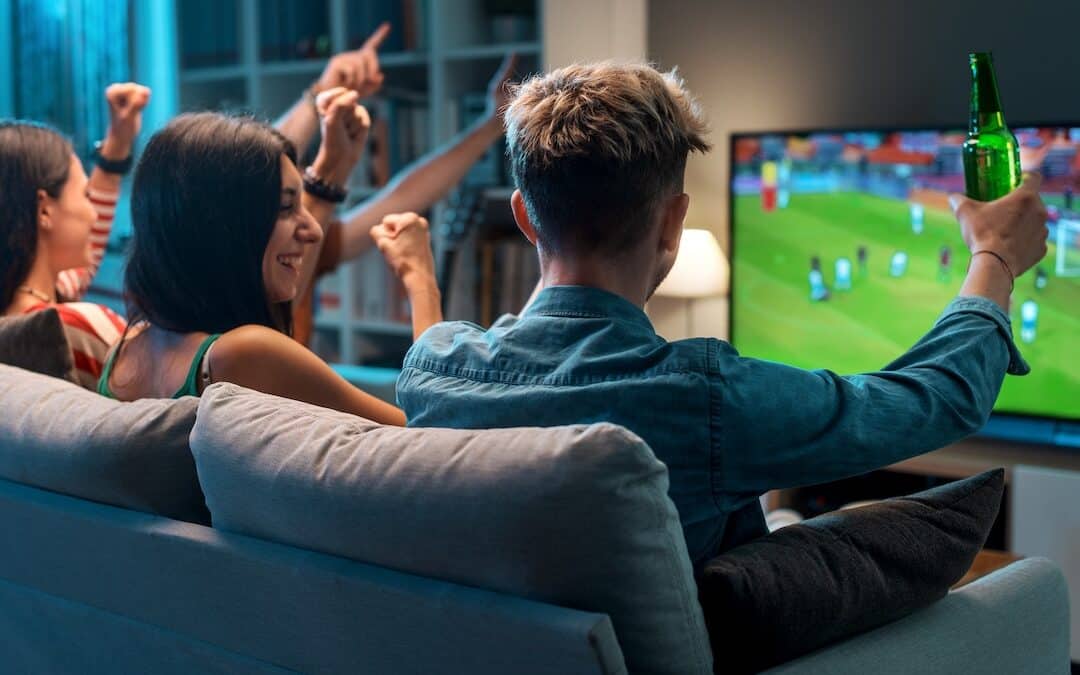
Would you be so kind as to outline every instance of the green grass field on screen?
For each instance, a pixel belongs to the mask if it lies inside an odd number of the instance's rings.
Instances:
[[[912,346],[931,326],[960,288],[969,256],[951,212],[926,207],[922,233],[913,232],[908,202],[853,192],[793,194],[787,207],[765,212],[758,194],[736,196],[733,208],[733,344],[745,356],[774,360],[806,368],[824,368],[847,374],[878,370]],[[1080,419],[1080,277],[1062,278],[1054,273],[1054,245],[1042,265],[1049,275],[1046,288],[1036,290],[1034,270],[1016,280],[1011,316],[1019,347],[1033,370],[1025,377],[1008,376],[996,407],[996,411]],[[1036,339],[1026,344],[1020,341],[1020,304],[1030,298],[1039,304]],[[826,301],[811,302],[808,275],[812,256],[818,256],[830,296]],[[846,256],[854,267],[851,291],[833,290],[835,260]],[[899,250],[908,253],[907,273],[899,279],[889,275],[890,257]],[[946,245],[952,247],[952,265],[947,279],[940,278],[939,250]],[[866,275],[861,275],[855,254],[859,246],[868,247]]]

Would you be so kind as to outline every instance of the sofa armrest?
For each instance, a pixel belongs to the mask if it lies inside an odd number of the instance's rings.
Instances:
[[[939,602],[902,619],[766,671],[767,675],[791,675],[808,673],[897,675],[901,674],[1006,673],[1021,675],[1070,675],[1068,591],[1062,573],[1051,561],[1041,558],[1029,558],[1014,563],[953,592]]]

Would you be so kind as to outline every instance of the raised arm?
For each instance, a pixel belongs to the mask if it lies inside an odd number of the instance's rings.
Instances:
[[[283,334],[265,327],[250,325],[230,331],[221,337],[210,352],[210,368],[213,381],[228,381],[255,390],[353,414],[384,424],[404,426],[406,418],[401,410],[353,386],[336,373],[314,353]]]
[[[410,301],[414,341],[428,328],[442,320],[441,297],[436,281],[428,221],[414,213],[387,215],[380,224],[371,229],[371,235],[387,263],[402,282]]]
[[[356,92],[339,86],[320,94],[316,103],[322,126],[322,139],[317,157],[311,167],[305,171],[305,189],[302,199],[305,207],[319,222],[326,231],[338,205],[327,196],[311,188],[312,179],[324,186],[339,189],[343,192],[349,176],[361,156],[370,126],[370,118],[366,110],[357,103],[359,96]],[[313,280],[325,237],[307,254],[301,264],[298,286],[298,297],[304,297]]]
[[[419,159],[399,174],[374,196],[345,214],[343,218],[343,237],[342,260],[351,259],[365,252],[372,243],[370,232],[387,214],[425,211],[457,185],[476,161],[502,136],[503,129],[501,113],[511,97],[509,83],[515,69],[517,60],[515,55],[510,55],[503,62],[488,86],[488,106],[486,115],[445,145]]]
[[[788,487],[832,481],[870,471],[942,447],[978,430],[987,420],[1006,374],[1025,374],[1028,370],[1013,341],[1006,309],[1014,275],[1022,274],[1046,254],[1046,211],[1038,196],[1039,177],[1029,177],[1021,187],[996,202],[980,203],[957,197],[952,200],[966,241],[974,256],[960,296],[953,301],[930,331],[904,355],[877,372],[842,377],[828,370],[807,371],[771,362],[739,358],[722,342],[713,381],[716,394],[713,446],[721,480],[716,486],[719,499]]]
[[[282,117],[275,122],[274,126],[293,143],[299,153],[303,154],[310,145],[319,129],[319,119],[316,103],[317,96],[323,92],[340,86],[356,92],[361,100],[375,94],[382,86],[384,77],[379,64],[377,51],[391,30],[390,23],[382,23],[359,49],[338,54],[331,58],[319,78]]]
[[[122,174],[107,172],[99,164],[91,171],[87,192],[97,214],[97,221],[91,230],[91,253],[89,266],[62,271],[58,275],[56,285],[59,299],[66,301],[75,301],[82,297],[88,290],[100,266],[112,228],[122,180]],[[110,85],[104,92],[109,111],[110,125],[98,151],[105,160],[120,162],[129,159],[133,151],[134,141],[141,127],[141,115],[150,98],[150,89],[131,82]]]

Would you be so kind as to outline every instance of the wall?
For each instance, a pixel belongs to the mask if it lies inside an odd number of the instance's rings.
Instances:
[[[713,229],[727,251],[727,134],[734,131],[850,126],[966,125],[968,85],[967,51],[993,49],[1007,118],[1011,121],[1080,121],[1080,50],[1076,49],[1080,2],[1045,2],[1029,3],[963,0],[907,0],[901,3],[858,0],[770,0],[763,2],[727,0],[654,0],[649,4],[648,56],[664,68],[677,66],[709,114],[715,147],[708,156],[691,158],[686,183],[692,200],[687,226]],[[694,320],[700,334],[726,334],[726,311],[717,306]]]
[[[647,47],[646,40],[647,0],[546,0],[543,4],[543,29],[545,69],[558,68],[572,63],[611,59],[639,60],[645,58]]]

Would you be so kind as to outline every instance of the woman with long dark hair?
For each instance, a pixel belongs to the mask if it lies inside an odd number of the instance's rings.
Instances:
[[[33,122],[0,120],[0,220],[0,315],[20,315],[55,307],[61,319],[72,352],[76,380],[85,387],[95,388],[108,348],[119,338],[125,322],[106,307],[77,301],[85,294],[101,262],[111,228],[123,171],[130,165],[133,144],[141,124],[141,114],[150,97],[150,90],[134,83],[113,84],[104,92],[110,115],[110,127],[104,140],[97,146],[97,165],[88,179],[69,141],[52,128]]]
[[[210,382],[223,381],[364,416],[383,423],[404,424],[401,410],[353,387],[306,348],[291,339],[291,303],[304,283],[304,259],[321,239],[322,229],[310,210],[328,212],[327,203],[346,181],[362,150],[369,122],[355,92],[339,88],[319,96],[324,138],[317,158],[302,179],[292,144],[271,126],[249,118],[206,113],[182,115],[153,136],[146,147],[136,172],[132,201],[133,238],[124,281],[132,327],[110,358],[99,384],[99,392],[122,400],[199,395]],[[416,237],[418,217],[408,216],[387,226],[390,242],[383,247],[429,246],[426,237]],[[433,321],[420,294],[419,288],[413,320]]]

